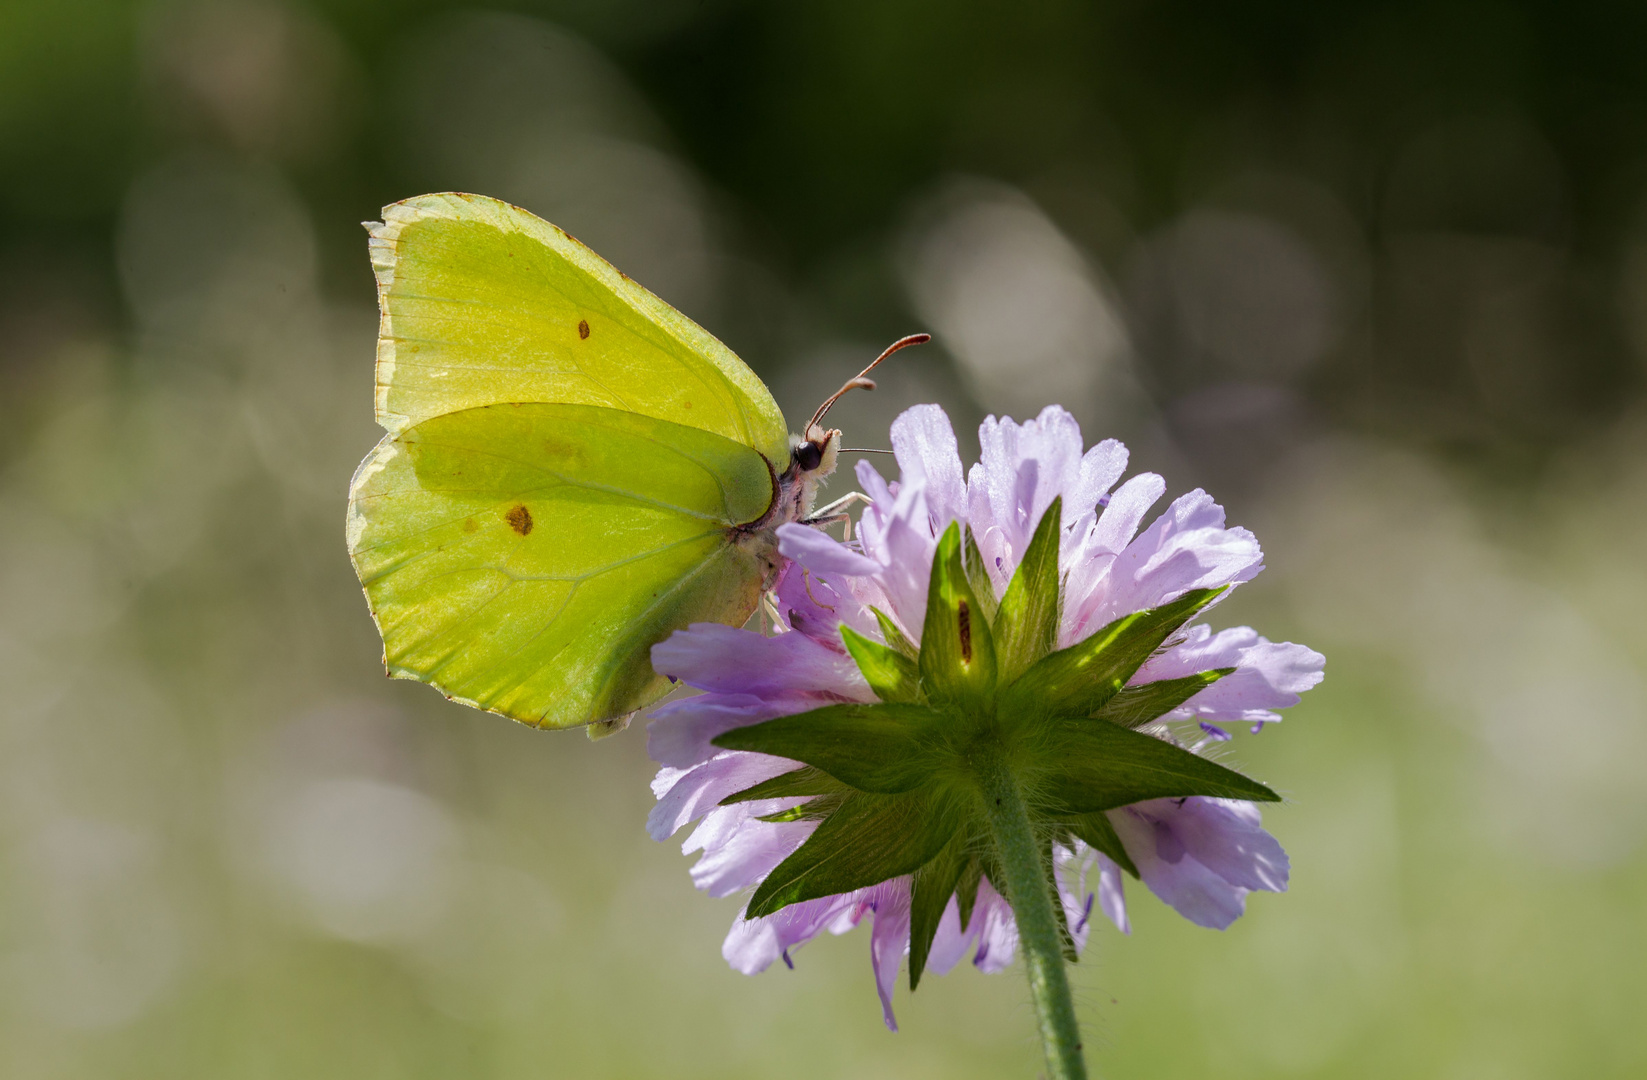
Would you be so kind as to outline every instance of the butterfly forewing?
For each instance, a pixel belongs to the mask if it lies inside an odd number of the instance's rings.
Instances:
[[[385,206],[383,223],[369,226],[382,315],[378,347],[377,415],[383,427],[394,433],[438,415],[501,402],[559,402],[607,406],[713,432],[752,448],[782,467],[788,454],[787,431],[781,414],[761,381],[723,344],[558,228],[500,200],[465,194],[438,194]]]

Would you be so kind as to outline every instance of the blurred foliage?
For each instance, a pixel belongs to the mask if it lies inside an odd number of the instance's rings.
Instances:
[[[1021,980],[959,972],[899,1001],[901,1035],[881,1030],[863,933],[797,953],[797,969],[744,978],[725,969],[717,946],[738,904],[694,895],[678,852],[647,841],[644,732],[600,743],[534,733],[380,677],[378,644],[342,546],[348,472],[371,445],[372,290],[361,222],[389,201],[448,186],[508,197],[568,228],[724,338],[761,372],[794,418],[900,332],[938,333],[835,412],[860,446],[915,400],[943,401],[964,434],[987,411],[1024,415],[1055,399],[1180,490],[1204,483],[1267,543],[1272,569],[1218,612],[1326,651],[1329,679],[1275,731],[1233,743],[1233,758],[1293,800],[1266,817],[1295,860],[1293,886],[1218,935],[1189,926],[1134,887],[1132,937],[1101,928],[1077,975],[1099,1075],[1528,1077],[1641,1075],[1647,795],[1633,768],[1647,753],[1645,364],[1647,352],[1647,11],[1606,3],[757,3],[752,0],[587,0],[474,8],[416,0],[0,0],[0,712],[0,1074],[9,1077],[756,1076],[1032,1076],[1036,1054]]]

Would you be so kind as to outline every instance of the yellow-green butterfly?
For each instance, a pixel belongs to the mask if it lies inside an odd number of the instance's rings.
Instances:
[[[670,689],[650,666],[650,646],[691,622],[745,623],[778,569],[775,529],[785,522],[812,521],[816,485],[835,468],[841,433],[818,424],[841,392],[871,383],[861,374],[821,406],[801,435],[792,437],[765,384],[722,343],[555,226],[496,199],[447,192],[385,206],[381,223],[367,223],[381,311],[376,373],[376,419],[389,432],[358,467],[350,486],[348,548],[383,640],[388,674],[429,682],[453,699],[537,726],[612,729]],[[881,354],[923,340],[914,334]]]

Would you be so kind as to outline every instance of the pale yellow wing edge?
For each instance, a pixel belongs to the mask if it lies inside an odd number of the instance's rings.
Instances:
[[[346,526],[347,548],[352,561],[369,522],[358,506],[357,495],[375,475],[385,469],[393,458],[404,451],[395,432],[391,432],[383,437],[357,467],[350,481]],[[502,709],[483,704],[436,687],[447,699],[468,707],[534,726]],[[381,659],[385,673],[390,678],[428,683],[426,679],[407,669],[393,666],[389,662],[386,644]],[[367,607],[380,641],[384,641],[383,628],[366,587],[362,584],[362,592],[367,601]]]

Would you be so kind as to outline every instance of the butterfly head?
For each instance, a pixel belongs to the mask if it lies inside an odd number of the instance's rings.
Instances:
[[[791,436],[791,465],[798,477],[820,480],[833,473],[837,463],[842,434],[839,429],[825,429],[815,424],[809,426],[805,436]]]
[[[867,375],[880,363],[903,348],[932,340],[930,334],[920,333],[905,336],[892,344],[856,376],[850,379],[820,405],[808,423],[802,436],[791,436],[791,462],[797,476],[821,479],[834,472],[840,447],[841,431],[837,429],[825,429],[821,422],[834,404],[844,395],[854,389],[874,390],[876,385]]]
[[[874,390],[875,382],[866,376],[875,366],[902,348],[930,340],[930,334],[914,334],[901,339],[888,348],[867,367],[822,403],[810,419],[801,435],[792,435],[790,439],[790,461],[779,483],[787,497],[781,500],[792,520],[800,520],[810,513],[818,484],[835,470],[841,448],[841,430],[823,427],[822,421],[836,401],[853,389]]]

